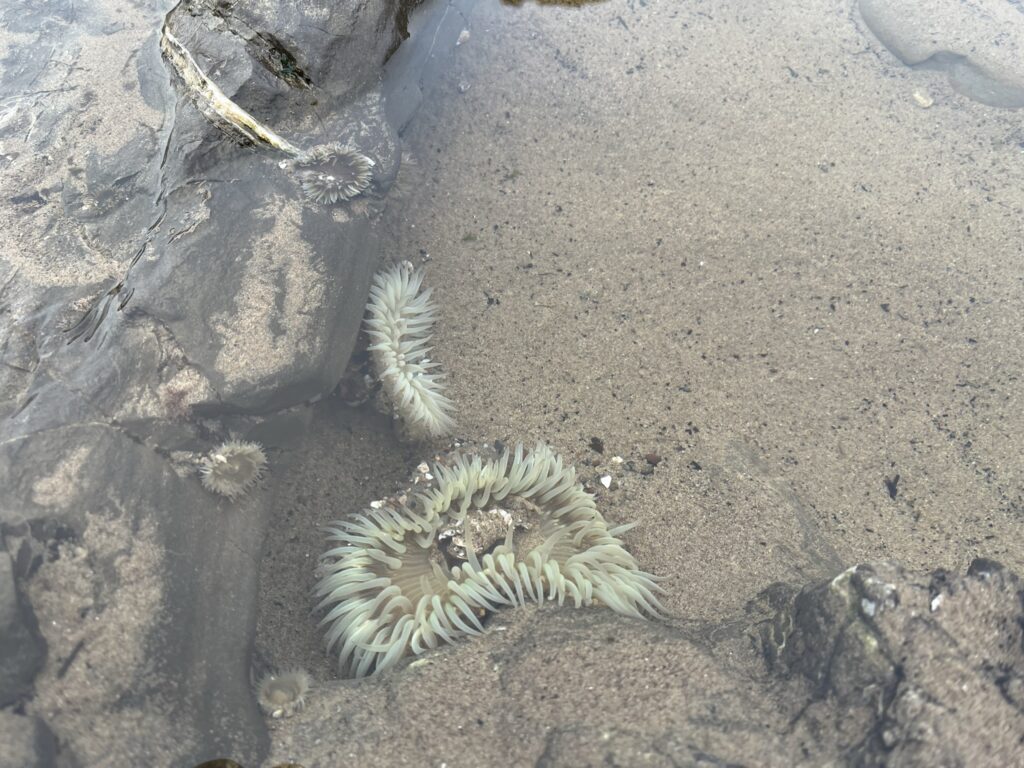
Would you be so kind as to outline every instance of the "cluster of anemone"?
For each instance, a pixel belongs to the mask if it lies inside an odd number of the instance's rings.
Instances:
[[[369,347],[375,370],[387,396],[411,438],[435,438],[450,434],[454,428],[453,412],[454,404],[444,393],[443,375],[438,370],[438,363],[429,359],[431,333],[436,317],[436,308],[431,299],[431,289],[421,291],[423,271],[415,268],[408,262],[402,262],[380,272],[375,277],[370,292],[365,326],[370,342]]]
[[[500,608],[547,602],[577,606],[603,605],[631,617],[659,616],[656,578],[642,570],[617,537],[631,526],[610,528],[574,474],[550,448],[540,443],[530,452],[519,446],[489,461],[476,456],[458,456],[450,465],[434,467],[434,484],[408,502],[377,505],[327,528],[331,548],[321,557],[321,578],[316,588],[328,650],[337,654],[340,675],[361,678],[391,667],[404,657],[485,632],[482,619]]]
[[[267,458],[260,444],[253,442],[229,441],[222,444],[201,460],[199,467],[202,485],[209,491],[225,496],[232,500],[248,491],[260,479],[267,463]]]

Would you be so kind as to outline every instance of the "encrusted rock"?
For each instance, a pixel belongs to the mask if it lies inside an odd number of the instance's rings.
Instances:
[[[1011,755],[1024,755],[1024,583],[1015,575],[990,561],[975,561],[965,577],[938,571],[922,578],[910,575],[897,565],[885,563],[853,566],[830,581],[803,590],[789,607],[779,613],[766,637],[768,655],[789,672],[810,681],[811,702],[800,715],[837,734],[840,752],[854,754],[858,765],[999,765]]]

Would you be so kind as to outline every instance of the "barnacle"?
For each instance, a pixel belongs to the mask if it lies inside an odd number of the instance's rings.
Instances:
[[[222,444],[201,460],[199,469],[202,483],[206,489],[232,499],[244,493],[258,481],[267,463],[266,456],[259,443],[252,442],[229,441]]]
[[[371,344],[369,348],[377,375],[383,384],[386,393],[411,437],[438,437],[450,434],[454,427],[452,415],[454,404],[443,393],[443,375],[437,372],[438,364],[428,358],[431,331],[436,318],[436,309],[430,299],[431,289],[420,292],[423,276],[423,269],[414,269],[408,261],[377,273],[371,288],[365,325]]]
[[[261,707],[273,718],[289,717],[305,708],[305,698],[311,686],[311,676],[303,669],[292,669],[266,675],[259,683],[257,690],[257,698]]]
[[[317,146],[301,155],[290,164],[307,199],[323,204],[331,204],[352,199],[366,190],[372,180],[374,160],[356,151],[335,143]]]
[[[591,497],[576,480],[575,471],[543,443],[528,452],[520,446],[492,460],[460,455],[449,466],[434,467],[435,483],[408,503],[376,505],[327,528],[331,548],[321,557],[321,579],[316,588],[328,650],[337,653],[340,674],[360,678],[395,665],[405,654],[415,654],[485,631],[480,619],[504,606],[569,600],[576,607],[600,604],[631,617],[657,616],[660,608],[655,577],[642,571],[617,536],[630,526],[610,529]]]

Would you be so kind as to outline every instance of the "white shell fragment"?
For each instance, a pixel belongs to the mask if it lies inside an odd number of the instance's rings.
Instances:
[[[915,90],[912,95],[915,102],[918,106],[925,109],[929,108],[934,104],[934,100],[927,92],[919,90]]]

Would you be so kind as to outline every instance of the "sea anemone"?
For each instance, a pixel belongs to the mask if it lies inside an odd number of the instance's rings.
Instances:
[[[432,327],[436,318],[436,307],[430,300],[431,289],[420,292],[423,276],[423,269],[416,269],[407,261],[380,272],[374,278],[367,307],[366,330],[371,342],[369,348],[377,375],[383,384],[386,393],[411,437],[439,437],[452,433],[454,421],[451,415],[455,405],[443,393],[443,374],[436,372],[438,364],[427,357]]]
[[[360,153],[335,143],[317,146],[300,155],[292,164],[300,186],[308,199],[321,204],[331,204],[352,199],[367,189],[372,179],[373,160]]]
[[[243,494],[253,486],[260,478],[267,462],[266,456],[260,444],[253,442],[229,441],[222,444],[200,462],[201,482],[206,489],[232,499]]]
[[[261,680],[257,688],[257,698],[261,707],[273,718],[290,717],[304,708],[306,695],[311,687],[311,676],[304,670],[298,668],[267,675]]]
[[[560,606],[568,599],[577,607],[600,604],[631,617],[657,616],[660,608],[655,577],[643,572],[616,536],[631,526],[610,529],[590,496],[576,480],[575,472],[545,445],[525,453],[521,445],[493,460],[458,455],[449,466],[434,466],[434,484],[407,503],[376,504],[347,520],[337,521],[326,529],[333,546],[321,557],[321,578],[315,590],[320,610],[328,609],[322,621],[328,651],[337,651],[340,674],[361,678],[395,665],[404,655],[421,653],[457,639],[485,632],[481,619],[501,607],[556,601]]]

